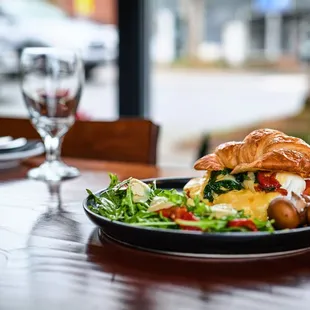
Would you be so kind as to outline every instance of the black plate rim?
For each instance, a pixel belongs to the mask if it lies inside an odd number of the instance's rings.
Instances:
[[[260,237],[272,235],[289,235],[298,234],[302,232],[310,230],[310,226],[284,230],[276,230],[273,232],[207,232],[180,230],[173,230],[156,228],[141,226],[136,226],[121,222],[117,221],[113,221],[109,219],[95,213],[90,210],[87,206],[88,196],[83,200],[83,207],[85,212],[90,214],[99,220],[103,220],[110,223],[136,230],[163,232],[174,235],[196,235],[200,236],[204,235],[209,236],[214,236],[218,237],[223,236],[227,237],[231,236],[235,238],[243,238],[241,239],[256,237]],[[195,177],[161,177],[159,178],[155,178],[141,179],[142,183],[143,182],[149,183],[155,181],[168,181],[179,180],[179,181],[191,179]],[[99,190],[93,193],[97,196],[101,193],[107,190],[107,186],[106,188]]]
[[[230,260],[236,262],[248,261],[260,259],[264,259],[289,257],[306,253],[310,251],[310,247],[306,247],[298,248],[293,250],[274,252],[252,253],[248,254],[244,253],[234,254],[233,253],[227,254],[216,254],[211,252],[209,253],[192,253],[187,251],[181,252],[182,251],[177,251],[161,250],[143,246],[133,244],[114,237],[105,232],[104,229],[99,227],[98,230],[98,235],[100,240],[109,240],[119,245],[129,247],[133,249],[137,249],[146,252],[162,255],[188,259],[201,260],[201,259],[211,261],[213,260],[217,262]]]

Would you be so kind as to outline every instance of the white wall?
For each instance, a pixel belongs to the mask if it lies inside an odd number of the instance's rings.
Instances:
[[[222,45],[223,57],[230,65],[235,66],[239,66],[243,64],[247,59],[248,47],[248,28],[246,23],[242,21],[236,21],[238,20],[227,23],[223,30],[222,37]]]
[[[175,38],[176,33],[175,32],[175,18],[173,13],[169,9],[163,8],[158,11],[155,20],[156,25],[156,29],[155,34],[152,41],[152,46],[151,50],[152,54],[152,59],[157,63],[170,63],[174,60],[176,55]]]

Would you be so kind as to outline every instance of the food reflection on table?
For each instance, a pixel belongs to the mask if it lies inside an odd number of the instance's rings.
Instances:
[[[111,239],[106,235],[100,232],[100,228],[95,228],[89,238],[87,248],[88,259],[92,262],[98,265],[105,271],[121,278],[125,277],[134,280],[167,283],[177,282],[186,286],[189,282],[193,283],[208,283],[221,282],[224,277],[226,283],[234,286],[244,284],[250,281],[259,281],[266,278],[266,274],[260,271],[266,269],[266,260],[224,259],[200,258],[169,255],[139,250],[133,247],[125,246]],[[288,275],[296,275],[296,270],[297,262],[302,265],[307,266],[308,256],[298,255],[289,255],[281,259],[282,265],[277,258],[268,258],[268,276],[270,281],[274,280],[278,282],[284,281]]]

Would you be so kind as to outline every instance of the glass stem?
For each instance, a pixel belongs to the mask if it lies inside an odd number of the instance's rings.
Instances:
[[[51,137],[50,135],[46,135],[44,138],[44,142],[46,154],[46,161],[49,162],[58,161],[60,160],[61,150],[62,140],[64,139],[57,137]]]
[[[49,181],[47,182],[49,190],[50,196],[49,207],[50,205],[51,209],[55,209],[56,206],[60,210],[62,205],[61,201],[60,188],[61,182],[57,181]]]

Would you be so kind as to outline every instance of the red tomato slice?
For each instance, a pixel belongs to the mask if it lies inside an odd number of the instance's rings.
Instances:
[[[286,189],[281,188],[281,184],[279,182],[276,178],[276,173],[272,173],[272,174],[264,172],[258,172],[257,177],[259,185],[255,187],[256,191],[274,192],[278,192],[283,195],[286,196],[288,193]]]
[[[180,219],[190,221],[198,221],[199,219],[195,217],[193,213],[189,212],[186,207],[172,207],[168,209],[164,209],[159,211],[164,217],[169,218],[173,220]],[[181,229],[188,230],[201,230],[201,229],[197,227],[185,226],[181,226],[180,224]]]
[[[306,182],[306,188],[304,192],[302,193],[305,195],[310,196],[310,180],[305,180]]]
[[[252,231],[258,231],[258,230],[254,222],[250,219],[236,219],[229,221],[227,226],[230,227],[244,227]]]

